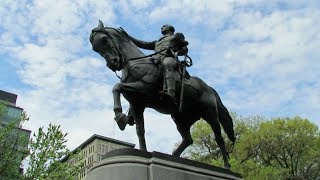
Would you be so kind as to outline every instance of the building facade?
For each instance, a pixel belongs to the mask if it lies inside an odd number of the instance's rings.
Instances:
[[[81,164],[82,169],[80,171],[78,177],[78,179],[86,179],[87,174],[88,174],[93,166],[102,160],[103,157],[106,153],[116,149],[123,148],[134,148],[135,144],[130,143],[110,138],[95,134],[92,136],[75,149],[74,151],[75,153],[78,149],[81,155],[76,158],[71,158],[67,157],[63,159],[62,158],[62,162],[70,163],[72,165]]]
[[[4,120],[1,122],[6,124],[9,123],[13,120],[20,117],[22,115],[23,109],[17,106],[16,105],[17,96],[18,95],[14,94],[0,90],[0,102],[5,105],[6,105],[7,111],[6,115],[4,116],[2,120]]]
[[[23,110],[22,108],[17,106],[16,103],[18,95],[12,93],[0,90],[0,101],[1,105],[6,108],[5,109],[4,114],[2,114],[0,121],[0,128],[5,128],[9,126],[9,125],[13,123],[14,127],[11,131],[5,138],[0,146],[0,151],[11,151],[12,155],[10,156],[15,157],[17,157],[17,161],[21,163],[17,163],[17,168],[21,174],[23,170],[20,166],[22,161],[28,154],[27,145],[28,147],[28,142],[30,137],[31,131],[22,128],[20,122],[20,117],[22,116]]]

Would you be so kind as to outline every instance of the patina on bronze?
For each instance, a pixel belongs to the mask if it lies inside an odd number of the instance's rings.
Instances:
[[[127,124],[131,125],[136,124],[136,129],[139,140],[139,145],[141,150],[147,150],[145,139],[144,118],[143,114],[146,107],[152,108],[161,113],[170,114],[176,125],[178,130],[182,137],[182,141],[176,150],[172,154],[178,157],[193,141],[190,132],[190,128],[194,123],[202,118],[208,122],[212,129],[216,137],[216,141],[220,148],[223,155],[225,169],[230,167],[228,160],[228,153],[221,132],[220,123],[229,138],[234,143],[235,138],[232,119],[216,91],[199,78],[192,76],[184,79],[183,105],[180,112],[175,103],[172,103],[171,99],[162,95],[163,87],[166,83],[163,79],[165,75],[162,69],[164,64],[160,63],[156,63],[157,59],[157,55],[166,51],[166,56],[172,52],[171,58],[175,58],[175,54],[183,49],[183,45],[187,45],[187,43],[169,43],[169,46],[162,49],[154,49],[156,52],[150,57],[143,54],[136,45],[137,42],[133,42],[128,36],[125,31],[109,27],[105,27],[100,20],[98,27],[94,28],[90,36],[90,40],[93,50],[101,55],[106,61],[107,67],[113,71],[122,71],[121,82],[116,84],[113,89],[115,119],[118,124],[120,129],[124,130]],[[180,71],[177,69],[172,72],[171,76],[175,80],[174,97],[180,97],[182,77]],[[128,116],[123,113],[120,98],[121,93],[130,104],[130,110]],[[176,46],[172,47],[172,44],[183,44],[181,48]],[[179,62],[176,67],[179,68]],[[134,119],[134,123],[130,120]]]

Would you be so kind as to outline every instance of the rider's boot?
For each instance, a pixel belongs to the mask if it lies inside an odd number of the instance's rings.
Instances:
[[[169,99],[168,100],[172,102],[176,107],[177,103],[175,95],[175,88],[176,84],[175,77],[175,72],[174,68],[175,68],[177,64],[176,60],[172,57],[167,57],[162,61],[162,65],[164,70],[164,78],[165,82],[166,90],[167,91],[163,92]]]
[[[167,92],[167,93],[174,104],[178,104],[177,103],[175,95],[175,88],[176,82],[174,78],[172,77],[168,77],[167,79],[166,77]]]

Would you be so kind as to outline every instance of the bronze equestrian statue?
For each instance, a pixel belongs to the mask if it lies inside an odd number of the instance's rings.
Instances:
[[[153,48],[156,52],[150,57],[142,53],[137,46],[139,44],[127,35],[124,30],[104,26],[100,20],[98,27],[93,29],[90,36],[90,40],[93,50],[101,55],[106,61],[107,67],[113,71],[122,71],[121,82],[116,84],[113,89],[115,119],[118,124],[120,129],[123,130],[127,124],[131,125],[136,124],[136,129],[139,140],[139,146],[141,150],[147,150],[145,140],[144,117],[143,115],[145,108],[152,108],[161,113],[170,114],[176,125],[178,130],[182,137],[182,141],[176,150],[172,154],[178,157],[193,141],[190,132],[190,128],[194,123],[202,118],[210,125],[215,135],[216,141],[220,148],[223,156],[224,163],[224,167],[229,169],[228,153],[221,132],[220,124],[221,124],[229,139],[234,142],[235,138],[232,119],[216,91],[199,78],[192,76],[186,77],[182,77],[179,70],[174,70],[171,75],[166,75],[167,70],[162,70],[164,63],[157,63],[154,57],[165,52],[165,55],[161,54],[160,59],[164,56],[170,56],[170,51],[172,52],[170,58],[175,58],[179,51],[187,51],[183,46],[187,45],[180,36],[172,39],[181,39],[178,42],[168,43],[164,49],[159,49]],[[170,93],[171,88],[167,88],[167,93],[175,99],[181,95],[181,87],[183,87],[184,97],[182,109],[180,112],[172,102],[162,94],[163,86],[168,86],[168,82],[162,80],[168,76],[173,77],[175,81],[174,93]],[[123,113],[120,98],[121,93],[130,104],[130,108],[129,115],[133,117],[134,123],[130,121],[133,119]],[[172,68],[179,68],[179,62],[175,61],[177,64]],[[181,86],[182,78],[184,83]]]

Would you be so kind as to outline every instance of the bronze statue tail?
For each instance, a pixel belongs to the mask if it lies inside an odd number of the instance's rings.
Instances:
[[[228,110],[227,109],[223,104],[217,92],[211,87],[211,88],[214,93],[216,97],[218,109],[219,119],[219,121],[228,137],[232,142],[235,142],[236,138],[235,137],[233,126],[233,121],[230,115]]]

